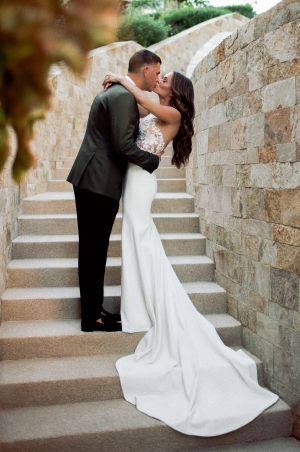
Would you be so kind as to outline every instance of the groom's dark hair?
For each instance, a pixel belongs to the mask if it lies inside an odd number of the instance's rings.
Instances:
[[[129,73],[136,73],[140,70],[142,66],[160,63],[161,65],[161,60],[159,56],[152,52],[146,49],[143,49],[133,54],[129,61],[128,70]]]

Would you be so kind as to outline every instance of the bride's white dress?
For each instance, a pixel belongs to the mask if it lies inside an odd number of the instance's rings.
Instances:
[[[196,310],[177,277],[166,255],[156,228],[151,216],[151,205],[157,190],[156,176],[133,164],[129,164],[123,194],[122,265],[121,314],[123,332],[147,332],[138,344],[134,354],[120,358],[116,363],[125,399],[136,406],[141,411],[164,422],[176,430],[186,434],[202,436],[216,436],[236,429],[248,423],[278,400],[278,396],[260,386],[257,381],[256,363],[241,350],[235,351],[224,345],[212,324]],[[151,152],[165,147],[161,130],[157,127],[155,116],[149,115],[140,120],[140,129],[137,143],[139,147]]]

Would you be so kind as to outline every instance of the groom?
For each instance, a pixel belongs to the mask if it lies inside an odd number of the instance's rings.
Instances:
[[[104,277],[110,233],[117,213],[122,190],[122,184],[126,171],[128,162],[134,163],[151,173],[159,166],[159,157],[138,148],[135,141],[138,132],[139,116],[137,104],[134,97],[121,84],[114,84],[108,90],[100,92],[95,98],[92,104],[83,141],[67,180],[73,184],[77,214],[77,218],[79,238],[79,256],[78,260],[79,282],[81,302],[81,331],[114,331],[122,329],[118,322],[119,316],[111,314],[103,308],[103,293]],[[161,60],[159,56],[143,48],[129,59],[128,75],[133,83],[143,90],[152,91],[158,82]]]

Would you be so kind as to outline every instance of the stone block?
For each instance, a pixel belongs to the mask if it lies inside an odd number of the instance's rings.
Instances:
[[[236,184],[236,169],[235,165],[231,164],[232,165],[223,165],[222,168],[222,184],[225,186],[229,186],[234,187]]]
[[[196,150],[197,154],[206,154],[208,151],[208,129],[206,129],[196,134]]]
[[[264,239],[261,244],[261,246],[259,256],[259,260],[263,263],[267,265],[274,266],[276,266],[277,258],[277,247],[276,243],[272,240],[270,240]]]
[[[262,220],[262,221],[266,220],[265,202],[264,195],[264,190],[256,188],[246,188],[243,192],[241,197],[242,211],[242,216],[245,218],[250,218],[256,220]]]
[[[231,148],[234,149],[243,149],[247,147],[247,119],[245,118],[239,118],[232,122],[231,131]]]
[[[290,162],[278,163],[272,166],[272,177],[273,185],[272,183],[273,188],[291,189],[295,188],[295,189],[300,187],[300,163],[296,162],[292,165]]]
[[[240,255],[237,254],[224,249],[220,249],[214,252],[214,257],[217,271],[222,274],[231,279],[235,282],[241,282],[242,274],[240,262]]]
[[[262,103],[261,90],[257,89],[258,90],[251,90],[250,92],[246,93],[244,97],[245,101],[244,115],[253,115],[258,113],[261,112],[262,108]]]
[[[255,280],[254,291],[258,293],[261,296],[266,299],[269,299],[270,295],[270,266],[264,264],[260,262],[256,262],[254,263],[255,273]]]
[[[252,291],[257,293],[264,298],[269,299],[270,295],[270,267],[259,262],[254,262],[251,258],[246,256],[241,256],[242,270],[242,278],[244,287],[248,288]]]
[[[264,114],[262,113],[259,113],[252,115],[247,118],[247,147],[250,148],[248,147],[262,146],[264,142]]]
[[[226,117],[226,113],[224,104],[218,104],[211,108],[207,111],[209,128],[210,127],[226,122],[227,118]]]
[[[227,310],[228,314],[229,314],[235,318],[238,319],[238,300],[236,300],[233,296],[229,295],[227,297]]]
[[[272,224],[269,223],[265,221],[261,221],[250,218],[248,219],[243,219],[241,225],[243,234],[247,234],[256,235],[262,238],[269,239],[273,238],[272,237]]]
[[[272,302],[289,309],[298,310],[299,290],[299,277],[292,273],[281,269],[275,268],[271,268],[271,300]]]
[[[223,169],[222,165],[213,165],[207,168],[207,180],[209,184],[217,186],[218,185],[222,185],[222,173]]]
[[[271,187],[272,185],[272,166],[269,164],[265,164],[261,163],[259,164],[251,165],[250,172],[250,185],[259,188]]]
[[[271,31],[264,36],[264,42],[266,50],[267,56],[267,62],[271,67],[275,60],[286,61],[294,59],[300,57],[300,25],[299,21],[292,22],[286,23],[283,26]]]
[[[221,212],[222,214],[226,213],[230,214],[231,210],[231,192],[230,187],[215,186],[211,191],[210,189],[209,198],[209,205],[211,210],[215,212]]]
[[[268,316],[279,323],[284,324],[292,328],[294,328],[294,316],[295,312],[292,310],[281,306],[276,303],[270,302],[268,304]]]
[[[204,78],[204,88],[207,95],[210,95],[214,93],[218,90],[217,75],[217,68],[214,68],[214,69],[207,72]]]
[[[264,195],[264,200],[266,211],[266,215],[269,221],[276,223],[282,224],[288,226],[300,227],[300,190],[285,189],[279,190],[265,190]]]
[[[223,88],[226,88],[231,85],[234,81],[234,60],[232,57],[228,57],[230,58],[227,58],[218,65],[218,71],[217,73],[219,86]],[[227,89],[226,92],[227,94]]]
[[[240,248],[241,246],[241,234],[239,231],[233,230],[228,230],[223,227],[215,226],[214,238],[214,242],[215,242],[219,245],[228,250],[233,251]]]
[[[276,147],[275,145],[271,146],[270,145],[268,146],[263,146],[258,148],[258,153],[259,163],[268,163],[275,162],[277,159],[277,154]]]
[[[291,391],[296,392],[300,397],[300,354],[298,357],[293,355],[278,347],[274,347],[274,373],[281,383],[289,387]]]
[[[249,44],[245,50],[247,57],[247,71],[249,74],[254,73],[258,73],[256,72],[261,71],[264,69],[265,56],[265,46],[263,36],[258,37],[255,41],[254,41],[250,43]]]
[[[277,144],[276,147],[277,160],[280,162],[295,162],[296,160],[296,143],[288,143],[284,144]],[[300,178],[299,180],[299,185],[300,183]]]
[[[296,93],[295,76],[287,79],[278,81],[270,84],[266,86],[262,89],[262,111],[267,112],[281,108],[294,106],[296,103]]]
[[[294,246],[278,243],[277,246],[277,257],[276,266],[280,268],[291,272],[299,276],[300,276],[300,246]]]
[[[275,320],[271,319],[266,315],[257,311],[257,334],[267,341],[275,345],[276,346],[281,347],[287,350],[291,350],[291,340],[290,333],[291,329],[287,326],[279,323]]]
[[[299,104],[300,104],[300,75],[296,75],[295,79],[296,95],[296,103]],[[297,68],[296,74],[300,74],[300,59],[295,62],[294,67],[297,63]]]
[[[207,100],[207,108],[211,108],[217,104],[222,103],[226,101],[228,97],[227,91],[225,88],[221,88],[216,92],[209,96]]]
[[[238,190],[234,188],[232,188],[231,195],[231,200],[232,210],[231,214],[235,217],[241,217],[242,215],[242,190]]]
[[[291,125],[290,118],[291,108],[281,108],[270,112],[265,113],[264,141],[265,146],[271,146],[275,144],[287,143],[291,142]]]
[[[236,52],[236,51],[239,47],[238,30],[236,30],[224,40],[225,48],[225,55],[226,57]]]
[[[228,121],[223,123],[218,126],[219,136],[219,148],[221,151],[225,150],[229,150],[231,146],[231,123],[232,122]]]
[[[236,185],[238,188],[242,188],[251,186],[250,177],[251,166],[249,165],[235,165],[236,171]]]
[[[299,228],[295,228],[282,225],[279,225],[275,224],[273,230],[273,240],[276,240],[275,241],[292,245],[299,247],[300,245],[300,230]]]
[[[248,23],[238,29],[238,36],[239,40],[240,48],[244,48],[245,47],[251,42],[255,40],[255,26],[254,21],[249,21]]]
[[[214,152],[219,150],[219,126],[213,126],[209,128],[208,135],[208,152]]]
[[[245,255],[251,259],[258,261],[259,259],[262,240],[260,237],[253,235],[242,234],[241,245],[241,253]]]
[[[236,96],[229,99],[225,102],[226,112],[227,118],[233,121],[239,118],[244,116],[244,112],[245,104],[244,98],[241,94],[240,96]]]
[[[257,292],[244,288],[242,294],[242,298],[246,304],[248,304],[254,311],[267,312],[268,307],[268,303],[267,299],[258,294]]]
[[[247,164],[252,163],[259,163],[259,161],[258,148],[247,148],[246,153],[246,162]]]
[[[246,74],[246,72],[239,76],[235,75],[235,79],[234,82],[227,87],[227,95],[228,99],[245,94],[249,91],[249,78]]]
[[[225,44],[222,40],[222,42],[216,46],[212,53],[210,54],[213,55],[214,61],[214,65],[211,67],[215,67],[215,66],[220,64],[225,58]],[[209,62],[208,63],[209,65]]]

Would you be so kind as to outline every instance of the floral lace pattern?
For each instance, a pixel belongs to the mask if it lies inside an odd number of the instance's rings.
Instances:
[[[140,120],[139,125],[139,131],[136,143],[139,147],[145,151],[152,153],[159,152],[165,148],[165,144],[164,140],[163,135],[160,129],[156,124],[156,118],[153,114],[149,114]]]

